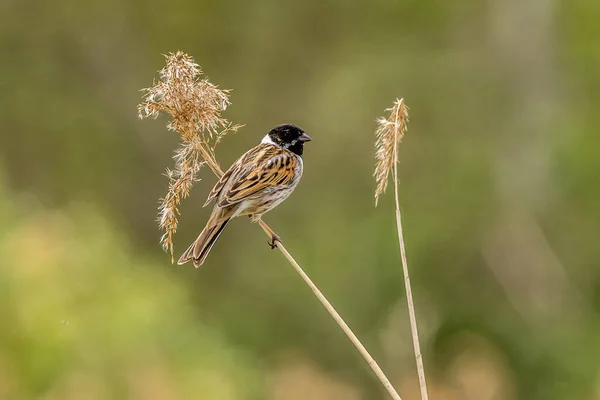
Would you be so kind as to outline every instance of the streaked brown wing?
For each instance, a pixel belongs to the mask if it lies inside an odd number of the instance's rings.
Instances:
[[[267,145],[261,144],[256,146],[245,153],[233,163],[214,186],[205,203],[204,206],[208,205],[213,199],[218,198],[223,189],[231,179],[231,175],[238,175],[240,171],[247,167],[255,164],[257,159],[263,150],[262,148]]]
[[[231,172],[229,177],[219,190],[218,199],[218,206],[223,207],[238,203],[253,196],[257,195],[266,188],[285,185],[293,181],[298,160],[294,154],[278,147],[266,144],[260,144],[245,154],[230,168]]]
[[[231,176],[232,172],[237,168],[242,160],[247,154],[246,152],[242,157],[235,162],[223,175],[215,185],[211,191],[203,207],[206,207],[213,199],[217,198],[220,193],[227,182]]]

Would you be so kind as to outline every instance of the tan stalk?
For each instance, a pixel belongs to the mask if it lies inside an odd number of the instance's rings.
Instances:
[[[382,384],[394,400],[401,400],[401,398],[375,360],[369,353],[357,337],[336,310],[300,266],[283,245],[277,240],[277,247],[280,251],[310,288],[314,294],[328,312],[361,354]],[[265,232],[269,237],[269,232],[270,228],[260,219],[259,223]]]

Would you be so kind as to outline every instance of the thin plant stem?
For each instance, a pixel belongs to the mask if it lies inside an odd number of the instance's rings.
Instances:
[[[421,397],[422,400],[428,400],[428,396],[424,369],[420,347],[418,331],[411,286],[407,262],[400,211],[398,190],[397,155],[397,145],[399,141],[396,136],[394,148],[394,158],[393,173],[395,201],[395,211],[398,236],[404,279],[409,317],[415,358],[417,368]],[[398,123],[399,115],[399,106],[396,111],[396,123]],[[393,134],[398,135],[398,129],[395,129]]]
[[[283,245],[280,241],[276,241],[276,246],[293,267],[300,276],[309,287],[317,298],[332,317],[361,354],[375,374],[379,379],[385,388],[394,400],[402,400],[401,398],[375,360],[369,353],[340,315],[300,266]],[[258,222],[268,236],[270,236],[270,229],[263,220],[259,220]]]

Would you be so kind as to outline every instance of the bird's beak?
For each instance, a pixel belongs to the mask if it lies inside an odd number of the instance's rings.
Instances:
[[[312,140],[310,136],[309,136],[304,133],[302,133],[298,139],[302,142],[308,142]]]

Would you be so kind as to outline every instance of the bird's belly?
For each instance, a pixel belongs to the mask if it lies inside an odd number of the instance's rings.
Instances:
[[[251,215],[259,217],[274,208],[286,199],[293,192],[293,187],[289,187],[285,188],[279,188],[262,194],[258,197],[254,199],[249,199],[244,201],[240,208],[240,211],[238,215]]]

